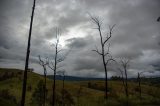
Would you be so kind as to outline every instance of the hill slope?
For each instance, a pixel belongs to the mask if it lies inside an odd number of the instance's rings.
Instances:
[[[71,106],[72,103],[76,106],[103,106],[108,103],[108,106],[124,106],[126,99],[124,94],[124,90],[122,84],[122,82],[118,81],[109,81],[109,98],[107,102],[105,102],[104,97],[104,81],[95,80],[93,81],[65,81],[65,92],[67,96],[65,98],[65,103],[69,105],[67,106]],[[20,103],[22,86],[23,72],[22,70],[14,69],[0,69],[0,106],[15,106],[19,104]],[[142,94],[143,98],[140,102],[138,95],[137,84],[133,82],[129,82],[129,95],[130,93],[129,101],[130,105],[136,106],[147,106],[145,105],[151,106],[160,105],[160,88],[147,85],[142,85]],[[36,106],[39,104],[32,103],[36,101],[33,97],[33,93],[36,91],[38,83],[42,80],[44,79],[42,75],[37,74],[33,72],[28,72],[28,76],[26,98],[26,106]],[[62,81],[58,80],[56,80],[56,100],[57,104],[61,104],[62,94]],[[45,106],[51,106],[50,103],[52,99],[52,85],[53,81],[51,79],[47,79],[47,105]]]

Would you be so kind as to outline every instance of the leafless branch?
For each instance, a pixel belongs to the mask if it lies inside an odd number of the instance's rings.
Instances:
[[[44,66],[48,64],[47,59],[47,57],[45,63],[43,59],[42,61],[40,54],[38,57],[39,57],[39,64],[42,66]]]
[[[109,43],[107,51],[104,55],[104,56],[111,55],[109,52],[110,44],[111,43]]]
[[[122,65],[125,70],[129,65],[130,60],[128,59],[121,59],[121,65]]]
[[[114,26],[115,28],[115,23],[113,26],[109,26],[109,35],[108,33],[106,39],[103,43],[104,46],[106,42],[112,37],[112,33]]]
[[[56,52],[59,53],[63,51],[62,49],[61,49]]]
[[[91,50],[96,52],[100,55],[102,55],[102,52],[101,54],[96,46],[95,49],[96,50]]]
[[[97,26],[96,30],[97,29],[101,28],[101,24],[102,24],[99,19],[98,17],[93,17],[93,16],[89,14],[94,24],[95,23]]]
[[[51,62],[48,58],[47,63],[48,63],[48,67],[52,70],[54,70],[54,64],[52,60]]]
[[[106,61],[106,65],[108,65],[109,62],[112,61],[116,62],[116,60],[112,58],[111,58]]]
[[[123,70],[120,69],[122,68],[118,68],[118,69],[122,76],[123,76]]]

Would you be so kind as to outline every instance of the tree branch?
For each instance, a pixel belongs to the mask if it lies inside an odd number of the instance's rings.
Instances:
[[[101,53],[97,50],[91,50],[94,51],[100,55],[102,55],[102,53]]]
[[[109,65],[107,64],[111,61],[117,62],[116,63],[118,62],[114,59],[113,59],[111,55],[109,56],[111,56],[110,59],[108,59],[105,63],[105,65]]]
[[[44,66],[48,64],[47,59],[46,57],[46,62],[45,62],[42,60],[40,55],[38,56],[39,58],[39,64],[42,66]]]
[[[55,66],[54,68],[54,64],[51,60],[50,62],[48,58],[47,62],[48,64],[47,63],[48,67],[52,70],[54,70]],[[51,65],[52,65],[52,66],[51,67]]]
[[[113,28],[115,27],[115,23],[113,26],[109,26],[109,35],[108,33],[106,39],[103,43],[104,46],[105,44],[112,36]]]

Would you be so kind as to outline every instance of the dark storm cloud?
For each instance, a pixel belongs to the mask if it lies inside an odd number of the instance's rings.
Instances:
[[[41,69],[37,63],[37,56],[41,55],[44,57],[53,57],[54,53],[53,47],[51,47],[51,42],[55,37],[55,28],[57,27],[61,28],[62,32],[61,36],[65,38],[64,44],[65,42],[66,44],[64,48],[72,48],[72,52],[67,57],[64,68],[68,71],[68,74],[78,75],[95,76],[104,76],[103,71],[103,67],[101,63],[101,57],[91,50],[93,50],[95,46],[99,47],[99,40],[98,31],[91,28],[95,28],[95,25],[91,21],[88,14],[89,13],[100,18],[103,23],[103,27],[105,34],[109,25],[117,24],[113,32],[113,35],[110,41],[111,45],[110,49],[113,57],[117,58],[124,57],[131,58],[131,62],[132,61],[129,73],[131,76],[136,75],[137,71],[153,70],[157,70],[159,66],[160,56],[160,30],[159,32],[160,24],[156,20],[160,13],[160,1],[158,0],[90,0],[37,0],[34,19],[31,45],[31,57],[30,55],[31,62],[30,66],[36,68],[40,74]],[[32,6],[32,0],[1,0],[0,3],[0,47],[0,66],[3,67],[16,67],[23,68],[22,62],[24,62],[25,58],[26,49],[28,34],[30,18]],[[118,72],[114,71],[109,73],[109,75],[118,75]],[[72,31],[75,31],[72,36],[74,37],[69,37]],[[81,34],[78,33],[82,30]]]

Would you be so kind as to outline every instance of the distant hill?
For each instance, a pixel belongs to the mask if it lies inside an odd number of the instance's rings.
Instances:
[[[15,69],[4,68],[0,68],[0,106],[18,106],[18,105],[20,102],[21,98],[23,75],[23,70]],[[37,105],[30,105],[32,102],[32,95],[37,87],[39,81],[44,80],[43,76],[39,74],[29,71],[28,74],[27,86],[26,99],[26,106],[39,106]],[[79,92],[80,86],[80,84],[75,82],[66,81],[65,84],[65,93],[67,93],[69,99],[73,98],[74,102],[76,102],[77,94],[78,96],[77,92]],[[96,90],[88,88],[89,87],[82,87],[83,90],[81,94],[81,98],[85,100],[86,96],[90,98],[93,98],[97,96],[103,96],[104,93],[101,91]],[[53,80],[47,78],[47,98],[47,106],[51,106],[50,103],[52,95],[52,88]],[[58,78],[57,76],[56,84],[56,88],[57,98],[61,99],[62,91],[62,81],[61,81],[57,79],[61,79],[60,77]],[[56,103],[60,102],[61,101],[57,101]],[[70,77],[69,79],[71,79]]]
[[[98,78],[88,77],[84,77],[70,76],[65,76],[65,80],[68,81],[83,81],[96,80],[103,81],[106,79],[104,78]],[[141,78],[141,81],[144,83],[156,84],[160,84],[160,77],[156,77],[146,78],[142,77],[144,78]],[[63,77],[59,75],[56,75],[56,80],[63,80]],[[135,82],[137,81],[137,78],[130,78],[127,80]],[[117,81],[122,79],[118,79],[108,78],[108,80],[112,81],[113,80],[117,80]],[[49,79],[53,79],[53,75],[49,75],[47,76]]]
[[[69,76],[65,76],[65,80],[68,81],[82,81],[95,80],[102,80],[102,81],[106,79],[102,78],[95,78],[83,77]],[[63,80],[63,77],[59,75],[56,75],[56,80]],[[53,75],[49,75],[47,76],[49,79],[53,79]]]

